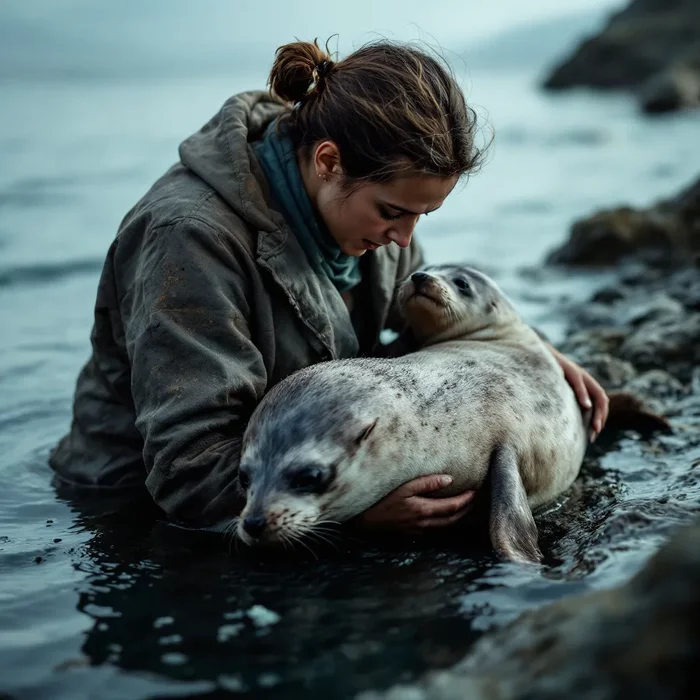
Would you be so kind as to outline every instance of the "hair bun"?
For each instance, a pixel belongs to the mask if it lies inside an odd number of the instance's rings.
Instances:
[[[317,64],[315,68],[316,75],[319,80],[324,78],[330,73],[333,68],[335,64],[332,60],[328,59],[329,60],[324,59]]]
[[[314,82],[319,83],[331,70],[335,64],[328,53],[320,48],[316,41],[312,42],[295,42],[279,47],[276,52],[276,57],[269,76],[269,84],[272,93],[287,102],[296,103],[302,101]]]

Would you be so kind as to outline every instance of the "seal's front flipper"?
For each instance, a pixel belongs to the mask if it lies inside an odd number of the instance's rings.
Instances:
[[[540,562],[542,555],[537,545],[538,533],[520,474],[515,450],[507,445],[498,445],[491,456],[490,473],[491,502],[489,524],[491,542],[498,554],[505,558],[520,562]]]

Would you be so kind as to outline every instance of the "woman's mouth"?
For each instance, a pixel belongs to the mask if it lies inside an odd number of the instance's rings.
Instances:
[[[363,239],[362,243],[363,243],[364,248],[367,250],[375,250],[382,246],[380,246],[380,244],[375,243],[367,239]]]

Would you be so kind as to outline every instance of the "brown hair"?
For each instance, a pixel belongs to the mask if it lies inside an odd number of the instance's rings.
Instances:
[[[316,42],[294,42],[278,48],[269,79],[271,93],[294,107],[283,117],[296,148],[308,157],[314,143],[327,138],[338,145],[346,178],[350,181],[386,181],[399,172],[411,171],[448,177],[470,173],[480,165],[484,151],[475,145],[477,115],[466,103],[462,92],[446,63],[408,45],[383,40],[363,47],[338,62],[334,62],[327,50],[322,50]]]

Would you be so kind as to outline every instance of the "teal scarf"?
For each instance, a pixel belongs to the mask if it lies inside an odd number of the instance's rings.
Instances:
[[[304,186],[297,162],[295,149],[290,137],[281,129],[279,134],[276,128],[277,123],[273,121],[268,128],[262,140],[253,145],[254,150],[266,176],[274,200],[305,252],[312,266],[317,273],[325,273],[340,293],[355,287],[361,280],[359,265],[359,258],[344,254],[324,224],[316,215]]]

